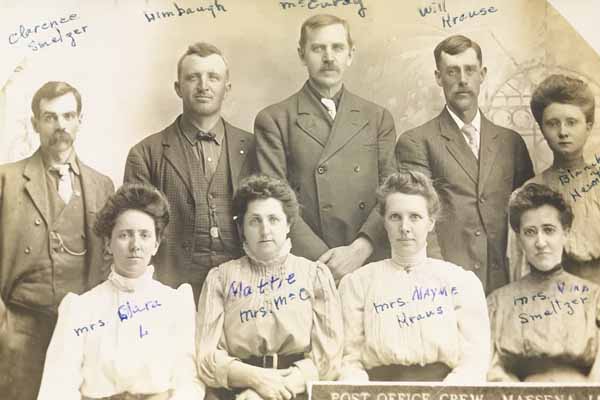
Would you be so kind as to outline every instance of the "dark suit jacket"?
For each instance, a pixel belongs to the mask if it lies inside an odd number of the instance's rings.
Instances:
[[[49,337],[43,337],[45,333],[37,331],[34,324],[21,320],[24,315],[22,311],[17,315],[12,312],[17,307],[22,310],[30,309],[30,296],[39,296],[36,292],[19,290],[19,283],[28,280],[28,275],[36,271],[36,261],[40,253],[49,251],[49,235],[48,224],[49,212],[48,197],[46,193],[45,170],[41,154],[39,149],[33,156],[20,161],[0,166],[0,392],[12,398],[28,398],[27,392],[37,391],[41,372],[45,348],[40,355],[34,348]],[[104,247],[103,240],[95,235],[93,228],[97,212],[103,207],[108,197],[115,191],[111,180],[79,161],[85,216],[84,220],[87,251],[84,265],[88,290],[108,277],[109,265],[104,258]],[[19,397],[14,397],[3,389],[7,383],[10,390],[15,390]],[[41,310],[32,310],[31,318],[35,319]]]
[[[442,217],[436,224],[437,241],[443,258],[477,274],[481,280],[487,293],[508,282],[508,269],[506,257],[507,226],[507,205],[511,193],[533,175],[533,167],[525,144],[521,136],[514,131],[495,125],[481,115],[481,132],[479,165],[449,112],[445,107],[439,116],[421,126],[404,133],[399,137],[395,150],[398,167],[406,167],[423,172],[433,179],[442,201],[443,208]],[[434,248],[430,253],[434,256],[441,255]]]
[[[395,139],[394,121],[390,113],[381,107],[344,90],[331,133],[327,138],[328,125],[320,117],[323,112],[321,105],[311,93],[307,83],[300,91],[283,101],[266,108],[257,115],[255,122],[258,167],[261,172],[288,181],[297,194],[301,207],[301,218],[292,226],[291,235],[294,254],[315,260],[330,248],[350,244],[360,233],[370,238],[374,246],[374,259],[384,258],[389,250],[388,242],[381,218],[375,209],[375,191],[385,176],[393,171],[393,165],[390,161]]]
[[[194,217],[185,211],[190,207],[178,206],[183,202],[187,204],[196,204],[194,199],[202,194],[194,190],[195,185],[192,181],[191,174],[184,157],[184,151],[178,138],[177,120],[162,131],[147,137],[131,149],[127,158],[124,177],[124,183],[145,183],[154,186],[163,192],[168,198],[171,208],[170,222],[158,252],[154,259],[158,279],[165,284],[175,287],[189,281],[186,273],[192,266],[192,247],[191,241],[194,225]],[[231,125],[224,121],[231,178],[234,192],[237,188],[239,181],[255,171],[255,161],[254,136]]]

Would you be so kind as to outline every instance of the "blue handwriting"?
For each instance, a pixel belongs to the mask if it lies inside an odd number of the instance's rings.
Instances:
[[[241,323],[249,322],[250,320],[258,318],[263,318],[281,309],[296,300],[305,301],[310,299],[310,294],[305,288],[301,288],[296,292],[291,292],[286,296],[276,296],[273,300],[271,304],[261,306],[257,309],[250,309],[240,310],[240,319]]]
[[[278,2],[283,10],[286,10],[298,7],[303,8],[305,7],[311,10],[320,9],[324,9],[332,7],[355,5],[359,6],[357,13],[362,18],[366,17],[366,13],[367,9],[364,5],[364,0],[328,0],[330,1],[322,0],[287,0]]]
[[[126,320],[131,319],[138,313],[150,311],[153,309],[163,306],[161,305],[158,300],[151,300],[146,302],[141,306],[133,304],[133,305],[128,301],[124,304],[120,305],[117,312],[121,322]]]
[[[272,275],[267,279],[261,277],[259,283],[254,287],[251,285],[245,284],[241,281],[232,281],[229,287],[229,296],[236,297],[246,297],[251,295],[256,292],[262,295],[267,291],[273,291],[281,289],[283,285],[291,286],[296,282],[295,273],[291,272],[288,276],[282,279],[282,278]]]
[[[217,0],[214,0],[213,4],[202,6],[197,6],[193,8],[186,8],[180,7],[177,3],[173,3],[174,6],[172,10],[149,12],[144,11],[144,16],[146,17],[146,21],[150,23],[159,19],[167,19],[173,17],[180,17],[199,13],[210,13],[213,18],[217,18],[218,13],[227,12],[227,10],[224,5]]]

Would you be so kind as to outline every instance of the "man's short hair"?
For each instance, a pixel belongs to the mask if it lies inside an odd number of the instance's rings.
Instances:
[[[341,24],[345,28],[347,40],[350,50],[354,44],[351,36],[348,22],[345,20],[336,16],[328,14],[319,14],[311,17],[304,21],[301,27],[299,43],[299,47],[300,51],[304,52],[304,47],[307,41],[308,31],[332,25]]]
[[[65,82],[59,81],[49,81],[37,90],[32,99],[31,107],[34,117],[38,119],[40,112],[40,104],[42,99],[51,100],[69,93],[72,93],[76,100],[77,104],[77,112],[80,116],[82,107],[81,96],[77,89]]]
[[[553,103],[569,104],[579,107],[583,112],[588,123],[594,123],[595,115],[595,100],[594,95],[588,85],[583,81],[579,79],[561,74],[554,74],[543,80],[535,90],[532,95],[530,105],[532,113],[541,130],[543,119],[543,114],[546,107]]]
[[[214,54],[220,56],[223,60],[226,66],[227,74],[227,79],[229,76],[229,67],[228,63],[226,59],[220,50],[215,46],[209,43],[203,42],[198,42],[189,46],[187,50],[180,58],[177,65],[177,74],[178,80],[180,75],[182,62],[183,62],[184,58],[190,55],[196,55],[202,57],[207,57]]]
[[[480,66],[483,65],[481,49],[477,42],[474,41],[463,35],[454,35],[445,39],[436,46],[434,50],[434,56],[437,68],[439,69],[439,65],[441,58],[441,53],[443,52],[453,56],[459,54],[470,48],[475,50]]]

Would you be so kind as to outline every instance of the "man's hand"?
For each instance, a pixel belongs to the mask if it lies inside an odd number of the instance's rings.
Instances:
[[[373,246],[368,238],[360,236],[348,246],[342,246],[330,249],[321,256],[318,261],[325,263],[329,268],[334,278],[337,282],[345,275],[361,267],[373,252]]]

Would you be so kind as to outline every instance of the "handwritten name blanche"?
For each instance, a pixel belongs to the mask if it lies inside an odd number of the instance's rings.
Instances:
[[[209,13],[211,14],[213,18],[217,18],[218,13],[228,12],[224,5],[217,0],[214,0],[213,4],[203,6],[189,7],[185,8],[180,6],[174,2],[174,11],[166,11],[144,12],[147,22],[152,22],[161,19],[166,19],[174,17],[179,17],[196,14]]]
[[[362,18],[366,17],[366,13],[367,9],[364,5],[364,0],[332,0],[328,1],[320,0],[289,0],[287,1],[279,1],[280,6],[284,10],[300,7],[301,8],[305,7],[311,10],[320,9],[325,9],[333,7],[354,5],[358,6],[357,14]]]
[[[57,43],[69,43],[71,47],[77,47],[77,42],[76,37],[87,33],[88,26],[84,25],[69,31],[64,30],[63,25],[67,24],[79,18],[78,13],[73,13],[68,16],[42,22],[31,26],[19,25],[18,30],[9,34],[8,39],[9,45],[16,45],[30,39],[27,45],[34,52],[44,48],[47,48]],[[45,40],[34,39],[35,35],[52,33],[52,37],[46,37]]]

